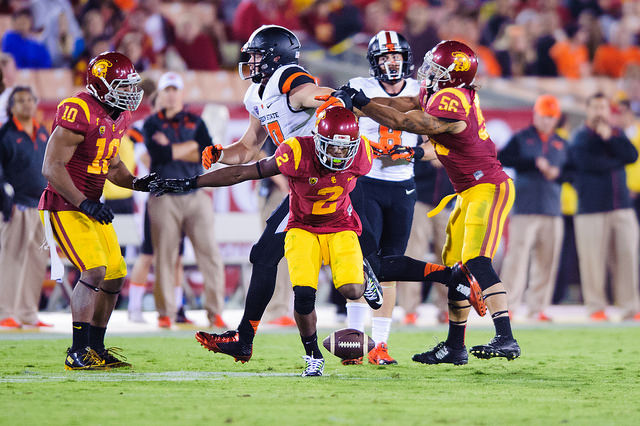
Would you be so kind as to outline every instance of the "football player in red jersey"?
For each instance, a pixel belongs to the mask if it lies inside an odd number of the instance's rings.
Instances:
[[[80,277],[71,297],[71,306],[73,326],[73,343],[66,353],[65,368],[71,370],[121,367],[130,365],[117,357],[113,349],[105,349],[104,342],[106,327],[127,273],[126,264],[122,256],[112,222],[114,216],[111,209],[99,201],[106,179],[119,186],[145,192],[154,175],[139,178],[134,177],[120,160],[118,154],[120,139],[131,123],[131,111],[137,110],[144,92],[137,87],[140,78],[128,57],[116,52],[104,52],[90,62],[86,79],[88,92],[81,92],[59,103],[52,133],[47,145],[42,171],[48,184],[40,199],[39,207],[50,247],[54,245],[54,238],[67,257],[81,272]],[[52,265],[60,262],[56,259],[52,259]]]
[[[294,293],[294,314],[306,353],[304,357],[307,365],[302,376],[322,376],[324,360],[317,344],[315,302],[319,270],[323,263],[331,265],[334,285],[342,295],[351,300],[358,299],[367,293],[377,298],[378,308],[382,303],[381,289],[376,280],[367,280],[365,289],[362,252],[358,239],[362,227],[359,216],[353,209],[349,195],[355,186],[357,177],[366,174],[371,168],[373,155],[367,140],[360,137],[358,121],[353,112],[341,107],[334,107],[323,110],[316,123],[313,136],[292,137],[280,144],[274,155],[254,164],[233,166],[189,179],[162,180],[151,182],[151,190],[157,195],[168,192],[181,192],[197,187],[230,185],[252,179],[259,179],[281,174],[287,176],[290,188],[289,209],[290,214],[286,228],[285,252]]]
[[[505,357],[510,360],[520,356],[520,349],[512,334],[508,313],[506,291],[492,264],[502,233],[505,220],[513,204],[515,193],[513,182],[504,172],[496,156],[496,149],[488,134],[475,88],[473,84],[478,64],[476,54],[465,44],[455,41],[443,41],[426,54],[418,75],[422,88],[418,97],[368,99],[363,92],[346,86],[332,95],[343,99],[350,98],[354,107],[388,128],[430,136],[437,156],[445,168],[457,194],[456,204],[447,227],[447,241],[443,250],[443,262],[450,266],[462,261],[463,269],[471,273],[478,281],[495,325],[496,335],[488,344],[471,347],[470,353],[480,358]],[[468,303],[450,288],[449,295],[449,334],[447,340],[428,351],[414,356],[414,361],[430,364],[443,363],[466,364],[468,357],[463,341],[469,309]],[[395,153],[411,158],[415,152],[412,147],[394,147]],[[429,215],[436,215],[454,195],[444,199]]]

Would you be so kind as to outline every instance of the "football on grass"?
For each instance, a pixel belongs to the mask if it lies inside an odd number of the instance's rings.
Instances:
[[[352,359],[366,356],[375,346],[374,341],[367,335],[355,329],[350,329],[341,329],[333,332],[323,340],[323,344],[326,349],[336,356],[342,359]]]

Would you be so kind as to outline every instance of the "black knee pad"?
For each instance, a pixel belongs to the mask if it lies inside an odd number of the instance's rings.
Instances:
[[[480,287],[483,291],[497,283],[502,282],[493,268],[490,258],[482,256],[481,256],[468,260],[465,265],[477,280]]]
[[[462,301],[467,300],[467,299],[464,294],[461,293],[454,288],[452,287],[448,287],[448,299],[452,301]]]
[[[307,315],[314,311],[315,306],[316,292],[314,288],[306,286],[293,286],[294,298],[294,311],[301,315]]]

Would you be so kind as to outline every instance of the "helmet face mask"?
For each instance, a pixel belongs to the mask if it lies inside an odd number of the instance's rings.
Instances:
[[[89,92],[101,102],[111,107],[123,110],[134,111],[137,109],[141,102],[144,92],[138,85],[141,79],[130,60],[123,54],[116,52],[105,52],[94,58],[90,63],[87,72],[87,83],[86,87]]]
[[[334,171],[342,171],[347,169],[351,166],[358,151],[360,143],[360,138],[358,120],[352,112],[342,107],[334,107],[324,110],[318,118],[313,134],[316,154],[322,165],[328,169]]]
[[[370,75],[380,81],[394,83],[402,79],[409,78],[413,72],[413,58],[411,49],[405,38],[400,34],[394,31],[381,31],[371,39],[368,46],[367,56],[370,66]],[[402,54],[402,59],[397,68],[390,66],[389,60],[380,64],[380,57],[392,53]]]
[[[288,64],[298,64],[300,49],[300,43],[297,37],[290,31],[283,27],[275,25],[267,25],[257,29],[241,49],[241,58],[238,65],[239,76],[244,80],[250,79],[255,83],[259,83],[265,78],[270,77],[278,67]]]

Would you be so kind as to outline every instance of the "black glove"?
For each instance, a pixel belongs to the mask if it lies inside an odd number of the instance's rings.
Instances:
[[[12,186],[7,182],[4,183],[0,182],[0,213],[2,214],[4,223],[10,220],[12,214],[13,206],[14,190]]]
[[[357,90],[348,85],[344,85],[338,89],[338,92],[344,92],[348,95],[351,100],[353,107],[360,109],[365,106],[370,102],[370,98],[367,97],[361,89]]]
[[[149,188],[151,193],[156,196],[160,196],[167,193],[185,193],[197,188],[197,176],[183,179],[156,179],[149,183]]]
[[[345,91],[341,90],[337,90],[337,91],[332,92],[330,96],[333,98],[337,98],[338,99],[343,103],[345,108],[351,110],[353,109],[352,101],[350,95]],[[329,98],[329,101],[331,101],[331,98]]]
[[[80,211],[84,213],[88,216],[92,217],[99,222],[103,224],[108,224],[112,222],[114,218],[114,214],[111,209],[111,208],[100,202],[86,199],[78,206]]]
[[[149,183],[157,178],[157,173],[153,172],[141,178],[137,177],[133,179],[133,189],[137,191],[145,192],[149,192]]]

